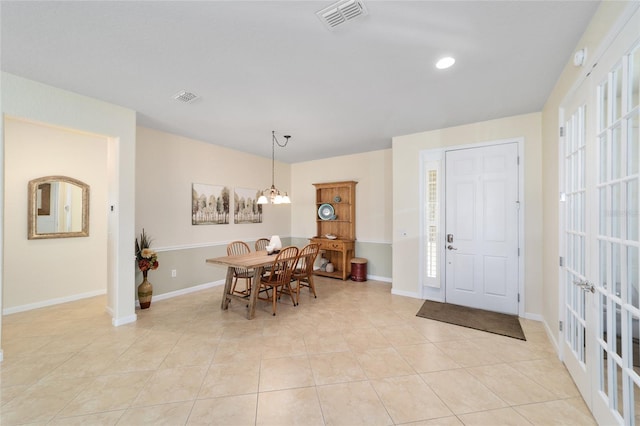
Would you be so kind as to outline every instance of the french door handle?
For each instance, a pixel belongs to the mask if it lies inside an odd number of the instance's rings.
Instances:
[[[585,280],[574,280],[573,283],[574,284],[579,287],[583,290],[585,291],[589,291],[592,293],[596,292],[595,291],[595,286],[587,281]]]

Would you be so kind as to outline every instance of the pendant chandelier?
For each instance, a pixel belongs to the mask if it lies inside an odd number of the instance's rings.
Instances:
[[[272,131],[272,182],[271,187],[264,190],[256,203],[261,204],[290,204],[291,201],[286,191],[283,196],[280,191],[276,188],[274,183],[275,157],[275,147],[276,143],[280,147],[286,147],[289,141],[290,135],[284,135],[285,141],[282,145],[275,136],[275,131]]]

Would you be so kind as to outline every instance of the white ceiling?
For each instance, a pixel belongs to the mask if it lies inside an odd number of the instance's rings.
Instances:
[[[599,3],[595,1],[365,1],[369,14],[330,32],[314,14],[332,1],[104,1],[1,1],[1,66],[4,71],[136,110],[138,124],[266,157],[271,157],[271,132],[293,135],[287,148],[277,148],[276,160],[296,162],[388,148],[395,136],[531,112],[540,111]],[[455,55],[457,62],[450,70],[435,70],[434,63],[443,55]],[[201,96],[195,103],[183,104],[171,98],[183,89]]]

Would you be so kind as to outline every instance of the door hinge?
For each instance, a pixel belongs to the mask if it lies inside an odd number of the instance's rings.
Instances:
[[[518,258],[520,255],[520,248],[518,248]]]
[[[559,129],[560,137],[564,137],[564,127],[561,126]]]
[[[563,331],[563,322],[561,321],[559,321],[559,331]]]
[[[517,297],[517,301],[519,304],[520,300],[520,295],[518,292]]]
[[[565,257],[561,256],[559,258],[559,266],[562,267],[564,266],[564,258]]]
[[[517,165],[521,164],[520,163],[520,158],[521,157],[517,156]]]

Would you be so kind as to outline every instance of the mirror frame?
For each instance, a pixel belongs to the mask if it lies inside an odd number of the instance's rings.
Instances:
[[[89,187],[86,183],[70,177],[53,175],[42,177],[29,181],[28,188],[28,239],[45,239],[58,238],[85,237],[89,236],[89,196],[90,194]],[[52,183],[54,182],[62,182],[72,184],[81,188],[82,192],[82,227],[81,231],[75,232],[41,233],[37,233],[37,190],[40,185],[44,183]]]

